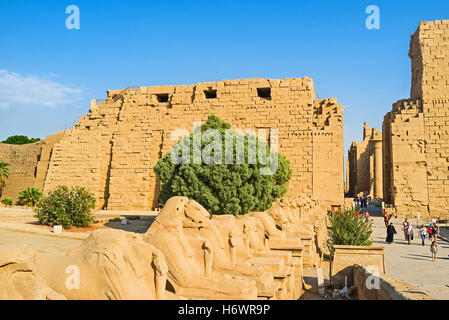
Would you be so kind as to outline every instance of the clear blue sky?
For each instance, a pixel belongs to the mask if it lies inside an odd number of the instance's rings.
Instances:
[[[319,97],[336,97],[345,107],[345,150],[352,141],[361,139],[363,121],[380,129],[384,114],[391,109],[391,103],[410,96],[410,62],[408,57],[409,39],[421,20],[449,19],[449,1],[416,1],[412,0],[366,1],[279,1],[219,1],[172,1],[98,0],[44,1],[0,0],[0,139],[16,134],[45,138],[48,134],[70,127],[74,120],[88,112],[91,98],[105,98],[105,91],[135,85],[193,84],[199,82],[241,78],[279,78],[307,76],[313,78]],[[366,7],[372,4],[380,8],[381,30],[369,30],[365,28]],[[66,30],[66,6],[74,4],[80,8],[81,30]]]

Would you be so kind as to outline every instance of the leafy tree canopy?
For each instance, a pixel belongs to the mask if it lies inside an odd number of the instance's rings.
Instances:
[[[7,144],[20,145],[29,144],[34,143],[41,140],[40,138],[31,138],[31,139],[26,136],[22,135],[17,135],[13,136],[10,136],[5,140],[1,142]]]
[[[198,202],[202,205],[212,214],[227,214],[242,215],[250,212],[267,210],[275,200],[285,195],[292,172],[289,161],[281,155],[270,151],[266,143],[258,139],[255,135],[245,134],[230,130],[230,125],[213,115],[208,118],[206,123],[195,129],[194,133],[178,142],[171,151],[158,161],[154,168],[155,173],[162,183],[158,206],[162,207],[168,199],[174,196],[185,196]],[[194,150],[211,155],[215,160],[211,163],[205,163],[204,158],[199,163],[194,161]],[[190,150],[188,157],[184,157],[178,163],[173,161],[173,155],[181,155],[184,150]],[[220,133],[220,139],[213,138],[207,133],[210,129],[214,129]],[[275,170],[271,170],[269,175],[263,171],[270,167],[270,163],[276,163]],[[226,131],[232,133],[232,138],[226,143],[227,138]],[[195,134],[200,134],[203,138],[199,140],[194,138]],[[256,156],[253,151],[256,147],[263,152],[256,152]],[[254,161],[248,161],[250,153],[253,157]],[[237,146],[245,152],[236,152]],[[230,155],[233,161],[229,161]],[[224,149],[227,143],[228,148]]]

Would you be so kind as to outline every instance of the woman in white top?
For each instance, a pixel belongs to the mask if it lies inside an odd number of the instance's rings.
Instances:
[[[421,229],[420,227],[419,235],[421,236],[422,242],[422,246],[425,246],[425,241],[427,233],[427,231],[424,225],[422,225]]]

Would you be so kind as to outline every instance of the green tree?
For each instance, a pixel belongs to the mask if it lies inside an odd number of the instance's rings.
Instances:
[[[9,164],[5,162],[1,161],[0,162],[0,197],[2,193],[7,180],[9,176]]]
[[[334,245],[371,246],[373,242],[371,239],[372,231],[373,233],[372,226],[373,222],[363,214],[353,209],[350,210],[346,209],[340,212],[332,213],[329,218],[330,220],[331,228],[329,232],[329,247],[333,250]]]
[[[28,188],[20,192],[19,195],[18,199],[20,204],[23,205],[33,207],[39,202],[43,195],[41,191],[37,188],[32,188],[28,187]]]
[[[230,125],[224,122],[212,114],[204,125],[195,129],[194,133],[178,142],[173,149],[156,163],[154,171],[162,183],[158,201],[161,208],[168,199],[174,196],[185,196],[200,203],[212,214],[227,214],[242,215],[254,211],[262,211],[268,209],[276,199],[281,198],[287,192],[287,186],[292,174],[289,161],[284,157],[274,152],[270,154],[268,146],[254,136],[244,135],[230,130]],[[254,157],[255,161],[248,161],[249,150],[255,150],[256,145],[261,150],[265,151],[265,156],[277,163],[277,170],[268,175],[262,174],[261,168],[267,168],[266,159],[261,159],[259,153]],[[202,161],[199,165],[194,162],[194,149],[201,152],[210,151],[210,155],[220,157],[220,151],[222,156],[220,161],[207,164]],[[226,135],[226,129],[233,133],[232,143],[233,145],[232,164],[228,164],[225,147]],[[194,139],[194,134],[205,134],[208,129],[215,129],[220,132],[221,148],[216,139]],[[189,163],[183,161],[179,163],[173,163],[171,154],[181,156],[183,149],[190,150],[188,157]],[[237,160],[236,146],[243,140],[244,154]]]
[[[10,136],[5,140],[1,142],[6,144],[21,145],[34,143],[41,140],[39,139],[41,138],[31,138],[31,139],[26,136],[22,135],[17,135],[13,136]]]
[[[69,229],[73,226],[80,227],[89,227],[94,221],[93,209],[95,208],[96,198],[85,189],[80,187],[73,187],[69,189],[67,186],[60,186],[46,197],[42,198],[34,209],[36,214],[35,217],[38,218],[39,223],[51,226],[58,225],[62,225],[64,229]]]

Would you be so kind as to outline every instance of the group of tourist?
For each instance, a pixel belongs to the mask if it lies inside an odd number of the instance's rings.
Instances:
[[[438,235],[438,228],[436,223],[432,222],[429,226],[426,227],[422,224],[418,233],[422,241],[422,246],[425,246],[425,240],[428,234],[431,243],[430,249],[433,263],[437,260],[438,247],[437,243]],[[394,236],[397,232],[394,226],[393,222],[389,222],[392,216],[385,214],[384,216],[384,220],[387,227],[387,235],[386,242],[390,244],[394,242]],[[404,233],[405,242],[406,240],[409,246],[414,239],[414,229],[406,217],[401,227]]]
[[[358,197],[354,197],[354,202],[357,207],[366,208],[367,208],[368,204],[371,202],[371,198],[370,197],[360,196]]]

